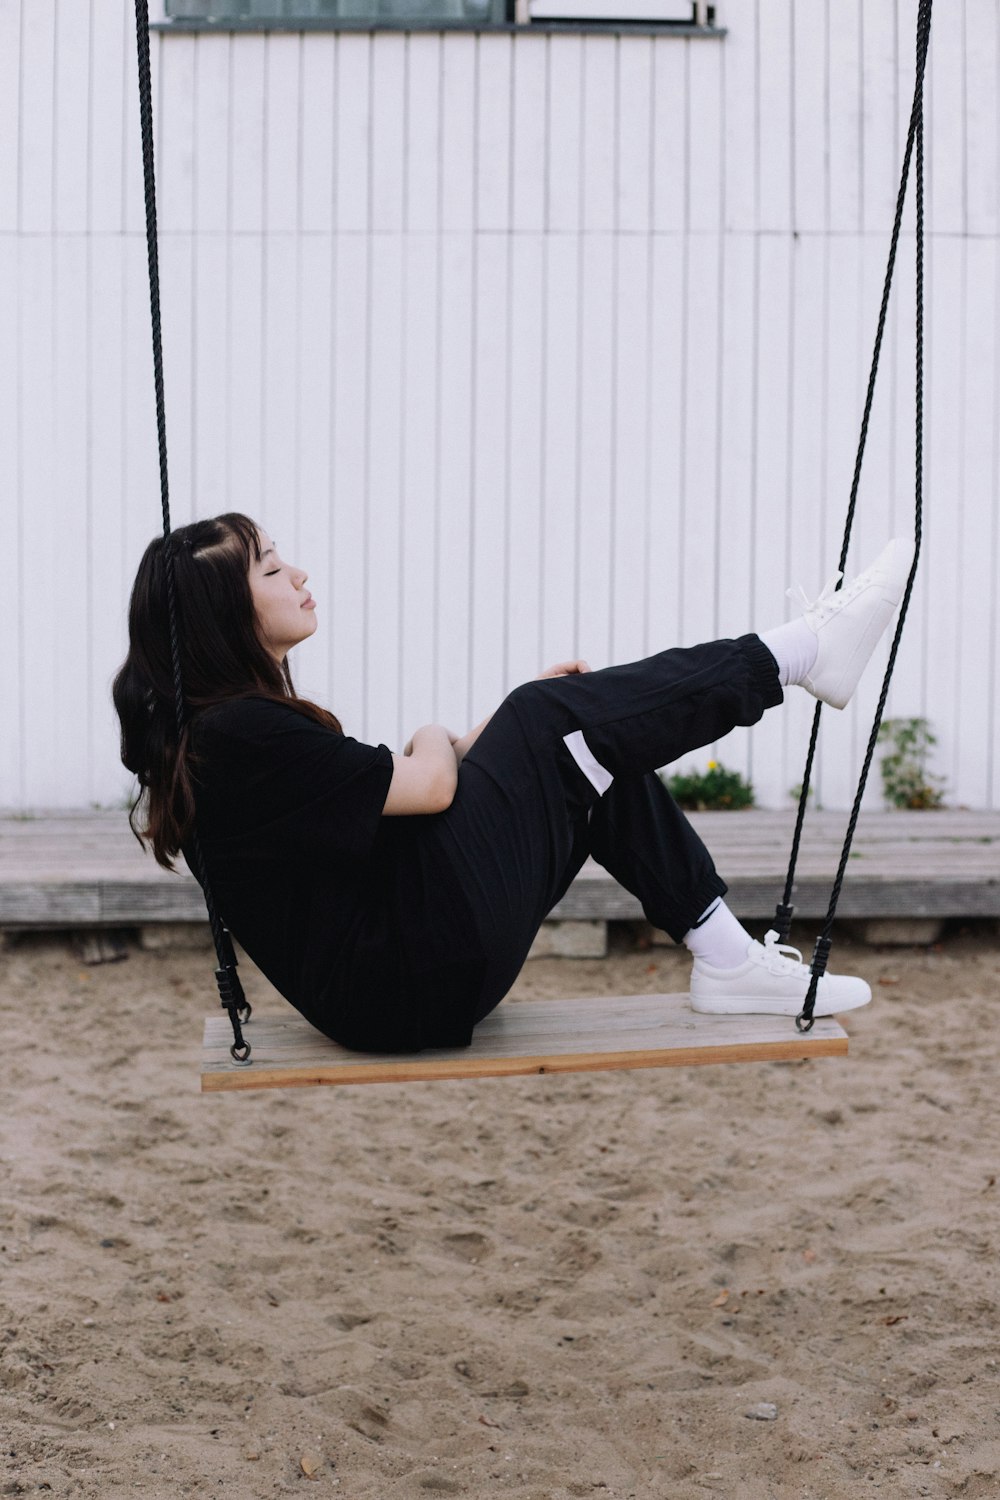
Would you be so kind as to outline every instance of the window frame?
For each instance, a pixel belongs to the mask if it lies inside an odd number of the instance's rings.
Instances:
[[[532,20],[529,0],[504,0],[508,19],[500,21],[407,18],[259,17],[179,17],[167,15],[168,0],[150,0],[150,31],[166,34],[220,34],[376,32],[435,32],[532,34],[589,33],[666,36],[722,40],[727,30],[716,22],[717,5],[692,0],[692,22],[630,18],[626,15],[597,19],[567,17]],[[609,5],[627,9],[629,0],[609,0]]]

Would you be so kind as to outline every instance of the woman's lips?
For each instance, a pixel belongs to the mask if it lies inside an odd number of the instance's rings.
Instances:
[[[311,595],[301,604],[300,608],[305,609],[315,609],[315,602]]]

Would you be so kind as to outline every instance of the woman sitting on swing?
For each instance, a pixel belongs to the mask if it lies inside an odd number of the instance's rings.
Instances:
[[[333,714],[294,694],[287,653],[318,628],[306,572],[282,561],[265,530],[234,512],[173,531],[183,679],[190,720],[177,744],[162,537],[142,557],[130,602],[128,655],[113,684],[124,765],[140,780],[131,827],[166,869],[189,842],[195,818],[218,907],[232,933],[276,988],[318,1029],[346,1047],[366,1052],[468,1045],[475,1026],[510,990],[542,922],[590,855],[640,900],[647,919],[693,953],[690,1001],[696,1011],[797,1015],[809,985],[809,969],[771,934],[755,942],[730,911],[710,855],[657,775],[655,769],[758,719],[795,684],[838,709],[845,705],[903,593],[912,557],[909,542],[892,541],[873,566],[837,593],[827,588],[800,618],[765,632],[662,652],[631,664],[591,672],[584,661],[564,661],[511,692],[491,717],[462,737],[434,723],[416,730],[401,754],[345,736]],[[819,981],[815,1014],[843,1013],[871,1000],[863,979],[825,974]]]

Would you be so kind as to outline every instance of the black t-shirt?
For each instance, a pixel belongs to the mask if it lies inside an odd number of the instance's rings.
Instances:
[[[281,994],[324,1032],[346,1045],[366,1050],[400,1050],[468,1044],[485,963],[470,909],[449,861],[436,816],[382,817],[394,767],[388,747],[363,744],[272,700],[250,697],[211,706],[196,716],[191,731],[198,760],[196,795],[199,832],[216,901],[227,926]]]

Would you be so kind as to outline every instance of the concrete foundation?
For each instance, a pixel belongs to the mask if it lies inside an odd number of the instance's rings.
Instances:
[[[182,922],[169,922],[145,925],[138,929],[140,947],[147,951],[177,950],[202,951],[212,948],[211,930],[207,922],[202,923]]]
[[[870,945],[895,946],[928,946],[940,940],[944,930],[944,920],[932,918],[883,918],[854,921],[845,924],[851,936]]]
[[[545,922],[539,932],[528,955],[529,959],[545,957],[602,958],[607,955],[607,922],[602,920],[557,920]]]

